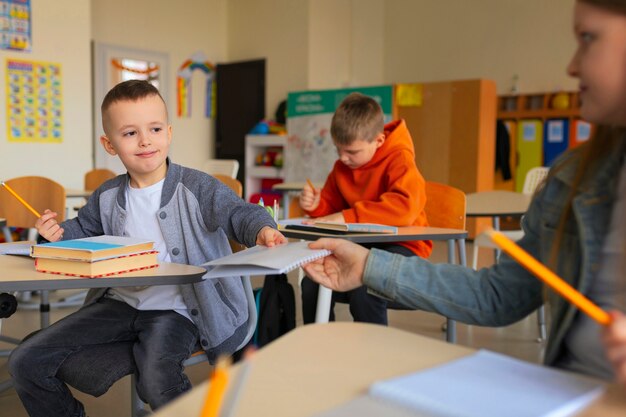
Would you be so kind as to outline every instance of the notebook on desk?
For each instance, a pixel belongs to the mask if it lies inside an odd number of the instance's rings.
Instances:
[[[201,265],[209,270],[205,278],[213,278],[235,276],[270,275],[286,273],[316,259],[329,255],[330,251],[323,249],[316,250],[308,248],[309,242],[292,242],[269,248],[269,247],[259,245],[209,262]]]
[[[341,235],[371,233],[398,234],[398,228],[395,226],[371,223],[352,223],[334,222],[316,221],[312,224],[305,224],[302,222],[313,220],[309,218],[299,218],[297,219],[289,219],[279,221],[279,229],[295,230],[328,234]]]
[[[603,382],[576,374],[530,363],[486,350],[482,350],[471,355],[428,369],[383,381],[376,382],[370,386],[366,400],[360,397],[349,403],[323,414],[317,417],[339,417],[353,414],[336,414],[345,410],[350,413],[368,402],[379,401],[378,407],[390,406],[384,415],[396,417],[403,416],[408,412],[418,415],[445,417],[565,417],[579,411],[604,392],[605,386]]]

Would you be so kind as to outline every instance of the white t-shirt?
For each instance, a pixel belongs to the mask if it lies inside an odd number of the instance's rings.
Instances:
[[[159,262],[169,262],[171,258],[168,251],[157,219],[157,212],[160,206],[161,196],[164,180],[145,188],[135,189],[129,185],[126,192],[127,208],[127,218],[124,233],[127,236],[144,238],[153,241],[155,249],[159,252],[158,256]],[[139,310],[173,310],[191,320],[178,285],[159,285],[155,286],[109,288],[108,297],[122,301]]]

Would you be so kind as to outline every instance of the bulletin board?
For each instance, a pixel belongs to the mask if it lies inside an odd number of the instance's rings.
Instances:
[[[21,60],[7,59],[6,64],[7,139],[12,142],[46,142],[61,143],[63,134],[62,99],[61,64]]]
[[[290,182],[303,182],[308,178],[315,182],[324,182],[338,157],[330,135],[330,128],[332,117],[336,108],[347,95],[353,92],[358,92],[372,97],[380,104],[384,114],[386,122],[391,120],[392,112],[393,86],[376,86],[371,87],[325,90],[314,90],[289,93],[287,106],[288,110],[287,128],[288,136],[284,159],[285,181]]]
[[[2,0],[0,3],[0,49],[14,50],[19,51],[30,51],[32,46],[31,41],[31,7],[30,0]]]

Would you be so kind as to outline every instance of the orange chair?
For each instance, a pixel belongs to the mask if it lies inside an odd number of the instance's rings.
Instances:
[[[60,184],[46,177],[34,176],[24,176],[5,181],[5,183],[42,215],[46,208],[58,213],[56,221],[63,222],[66,209],[66,199],[65,188]],[[34,227],[37,217],[25,207],[3,187],[0,187],[0,217],[6,218],[6,225],[3,230],[7,242],[12,240],[9,227],[27,228],[32,230],[29,234],[29,240],[36,240],[36,231]],[[39,307],[41,312],[40,316],[41,328],[49,326],[49,291],[41,291],[41,297]],[[22,303],[20,307],[25,307],[27,303]]]
[[[98,188],[101,184],[110,179],[115,177],[116,175],[114,172],[108,169],[94,169],[85,173],[84,182],[84,189],[88,191],[92,191]]]

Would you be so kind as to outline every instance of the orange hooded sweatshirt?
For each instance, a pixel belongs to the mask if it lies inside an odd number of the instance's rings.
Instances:
[[[347,223],[377,223],[398,226],[429,226],[424,210],[426,198],[425,193],[425,181],[416,166],[413,142],[404,120],[396,120],[384,126],[385,141],[381,147],[377,149],[372,159],[360,168],[352,169],[337,160],[321,192],[320,205],[314,210],[307,213],[312,217],[317,217],[342,212]],[[432,248],[432,241],[407,241],[396,243],[408,248],[417,255],[426,258],[430,255]]]

